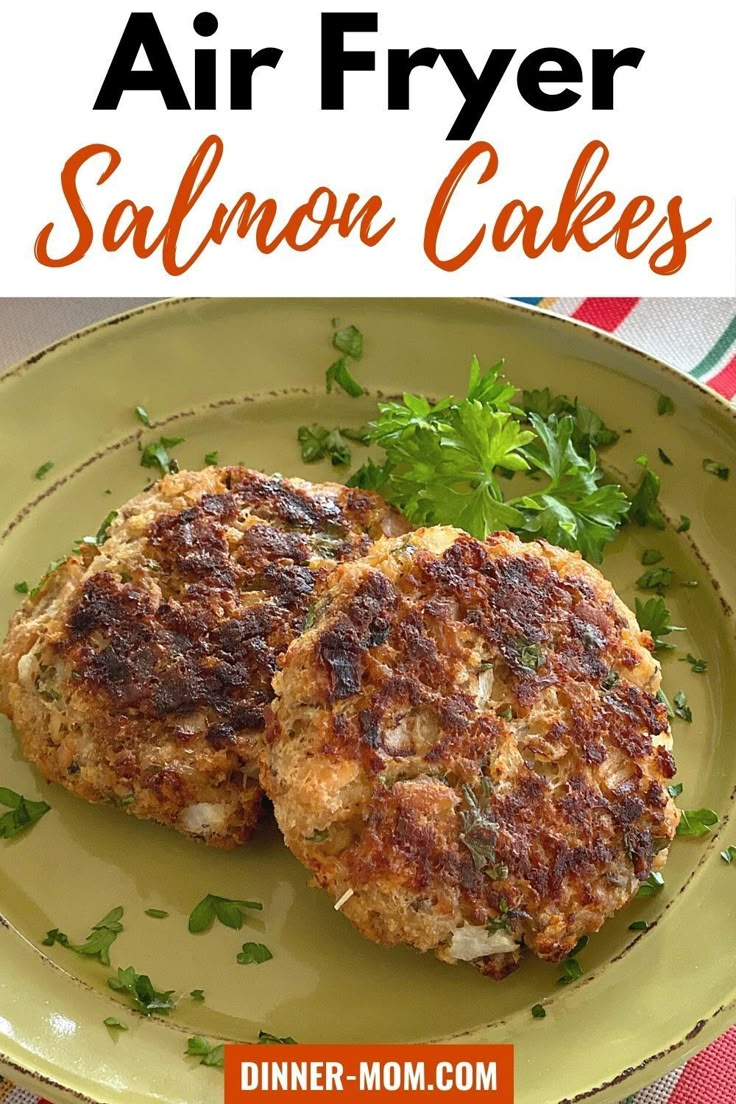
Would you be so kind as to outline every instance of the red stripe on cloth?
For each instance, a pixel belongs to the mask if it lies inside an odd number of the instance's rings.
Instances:
[[[628,316],[639,301],[639,298],[595,298],[591,297],[585,299],[572,316],[575,319],[602,329],[608,332],[613,332]]]
[[[736,354],[715,376],[710,378],[707,382],[709,386],[728,399],[732,399],[736,393]]]
[[[693,1058],[687,1063],[667,1104],[733,1104],[736,1099],[736,1028],[732,1028],[729,1032],[718,1040],[707,1049]]]

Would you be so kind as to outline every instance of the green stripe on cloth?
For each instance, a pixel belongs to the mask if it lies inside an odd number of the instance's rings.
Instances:
[[[736,340],[736,317],[734,317],[729,325],[712,348],[706,355],[689,373],[699,379],[709,371],[716,366]]]

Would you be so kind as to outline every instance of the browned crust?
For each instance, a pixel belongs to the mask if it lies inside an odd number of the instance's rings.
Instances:
[[[509,534],[496,534],[484,544],[456,532],[438,552],[436,530],[427,530],[377,546],[365,562],[338,568],[321,600],[319,621],[288,651],[270,724],[262,777],[289,845],[336,897],[348,887],[355,892],[343,909],[364,934],[380,941],[422,943],[422,930],[409,913],[427,911],[437,934],[438,916],[452,913],[458,922],[478,927],[505,917],[504,927],[542,957],[558,961],[632,896],[639,882],[661,865],[678,816],[664,785],[674,773],[666,708],[656,697],[660,672],[649,651],[652,644],[600,574],[576,556],[540,543],[524,545]],[[316,778],[319,768],[331,779],[347,779],[343,806],[331,793],[329,816],[321,808]],[[471,843],[488,861],[479,863],[468,845],[467,815],[488,786],[487,810],[473,819]],[[493,672],[493,699],[480,705],[476,692],[481,670]],[[512,963],[506,955],[477,963],[484,972],[503,975]],[[307,827],[309,817],[326,840],[311,840]],[[381,915],[380,895],[395,914]],[[395,739],[403,724],[405,740],[397,749]],[[446,939],[433,948],[446,958]]]

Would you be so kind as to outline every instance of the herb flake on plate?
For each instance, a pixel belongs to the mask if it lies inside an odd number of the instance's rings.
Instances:
[[[224,1067],[224,1044],[212,1044],[205,1038],[201,1036],[192,1036],[188,1040],[185,1056],[198,1057],[201,1065],[220,1069]]]
[[[685,692],[681,690],[674,695],[673,702],[673,712],[676,717],[688,723],[692,723],[693,718],[691,710],[687,703],[687,698]]]
[[[259,1032],[257,1043],[262,1045],[267,1044],[296,1045],[297,1041],[292,1036],[283,1037],[279,1037],[265,1031],[261,1030]]]
[[[145,468],[157,469],[162,476],[178,471],[178,464],[169,454],[169,450],[184,442],[184,438],[171,438],[162,436],[158,441],[151,442],[142,449],[141,454],[140,465]]]
[[[140,405],[135,407],[135,414],[137,418],[142,424],[148,428],[151,428],[151,421],[149,415],[144,407]]]
[[[677,835],[683,837],[696,837],[708,834],[720,824],[720,818],[714,810],[708,808],[695,810],[681,810],[681,818],[677,828]]]
[[[191,933],[200,933],[209,930],[216,919],[225,926],[238,930],[242,928],[245,910],[262,910],[262,903],[255,901],[235,900],[208,894],[194,908],[189,918],[188,926]]]
[[[252,942],[247,942],[242,945],[242,949],[237,955],[237,962],[242,965],[257,964],[262,964],[272,959],[273,955],[269,949],[264,944]]]
[[[173,998],[174,990],[166,991],[159,991],[155,989],[148,975],[139,974],[134,967],[130,966],[124,969],[118,968],[116,976],[108,978],[108,985],[113,991],[121,993],[128,997],[133,1007],[148,1017],[154,1013],[167,1014],[176,1007],[176,1002]]]
[[[703,659],[694,657],[690,652],[684,658],[680,658],[679,662],[687,662],[690,666],[693,673],[698,674],[706,673],[708,668],[708,663]]]
[[[641,883],[637,892],[637,897],[647,897],[657,895],[663,888],[665,883],[662,874],[655,870]]]
[[[50,946],[56,943],[78,954],[91,957],[97,957],[102,965],[110,966],[109,950],[123,929],[121,921],[124,912],[123,907],[119,906],[111,911],[100,921],[93,928],[86,940],[80,944],[75,944],[71,942],[66,934],[58,929],[52,929],[48,931],[46,937],[43,941],[43,945]]]
[[[347,357],[342,357],[329,366],[326,373],[326,389],[328,394],[332,393],[333,389],[336,385],[351,397],[356,398],[364,395],[364,389],[351,373]]]
[[[637,597],[635,601],[636,618],[641,629],[645,631],[649,631],[653,639],[655,651],[668,650],[674,646],[665,641],[664,637],[675,631],[685,631],[682,628],[671,624],[671,615],[662,597],[658,596],[643,602]]]
[[[40,466],[34,473],[34,478],[38,480],[43,480],[46,476],[53,468],[55,466],[53,461],[47,461]]]
[[[32,800],[8,788],[0,787],[0,805],[5,807],[10,811],[0,814],[0,839],[11,839],[23,832],[39,821],[52,808],[46,802]]]
[[[128,1031],[129,1029],[127,1025],[115,1016],[109,1016],[104,1019],[103,1022],[105,1026],[112,1030]]]
[[[703,470],[723,481],[728,481],[730,474],[730,469],[714,460],[705,458],[702,463]]]
[[[736,846],[730,845],[724,850],[720,852],[720,857],[728,864],[733,863],[736,858]]]

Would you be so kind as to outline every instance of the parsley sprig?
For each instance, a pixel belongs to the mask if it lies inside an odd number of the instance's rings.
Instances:
[[[619,486],[601,485],[602,475],[592,443],[610,443],[617,436],[586,408],[565,398],[560,406],[547,392],[525,392],[526,411],[512,404],[516,389],[502,376],[500,362],[484,374],[476,357],[472,361],[466,397],[459,401],[449,395],[435,404],[423,397],[406,394],[400,402],[379,403],[379,417],[368,426],[371,440],[386,452],[383,465],[370,462],[353,475],[350,484],[379,491],[416,525],[453,524],[482,539],[497,529],[509,529],[530,538],[542,537],[569,550],[580,550],[589,560],[600,562],[604,546],[613,538],[629,511],[628,499]],[[525,472],[532,481],[525,494],[506,498],[501,480]]]

